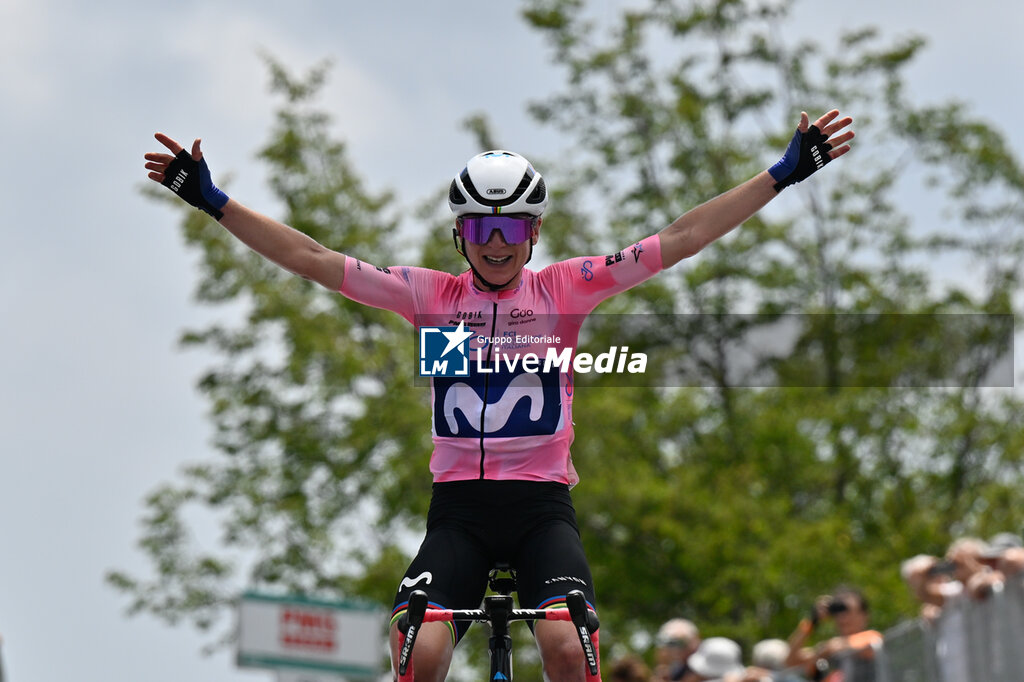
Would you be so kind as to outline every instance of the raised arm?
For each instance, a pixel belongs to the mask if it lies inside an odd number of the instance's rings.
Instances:
[[[214,186],[200,147],[202,140],[196,139],[189,154],[176,140],[158,132],[155,136],[171,153],[154,152],[145,155],[149,178],[166,186],[190,204],[208,213],[237,238],[258,253],[281,267],[334,291],[339,291],[343,282],[346,256],[323,246],[305,234],[255,211],[228,197]]]
[[[766,205],[785,187],[805,179],[829,162],[851,150],[847,143],[855,136],[852,130],[843,130],[853,122],[851,117],[839,118],[839,110],[832,110],[822,116],[810,127],[807,113],[802,113],[799,126],[782,159],[774,166],[742,184],[687,212],[660,232],[662,266],[667,268],[695,254],[745,221]]]

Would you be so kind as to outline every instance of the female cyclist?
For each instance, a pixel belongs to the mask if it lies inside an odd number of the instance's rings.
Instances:
[[[449,204],[455,216],[454,239],[470,268],[459,275],[406,266],[377,267],[325,247],[305,235],[230,198],[214,186],[197,138],[189,151],[163,133],[155,136],[170,152],[146,153],[148,175],[212,217],[249,247],[285,269],[364,304],[395,311],[416,326],[467,326],[477,338],[471,352],[489,366],[499,338],[527,339],[512,345],[521,353],[538,352],[554,338],[560,348],[574,348],[581,320],[604,300],[697,253],[755,214],[785,187],[802,180],[850,150],[852,119],[832,110],[811,125],[805,112],[781,161],[729,191],[685,213],[660,232],[630,244],[615,255],[575,257],[536,271],[525,268],[539,239],[548,196],[543,178],[523,156],[500,149],[475,155],[451,183]],[[569,492],[578,479],[568,451],[573,438],[571,377],[565,372],[530,372],[497,364],[501,371],[432,379],[434,449],[430,463],[434,484],[425,539],[400,584],[395,600],[391,636],[393,662],[404,636],[396,626],[413,589],[426,591],[432,608],[477,608],[485,591],[488,572],[499,561],[517,569],[519,601],[524,608],[562,607],[567,591],[581,589],[593,609],[594,591]],[[585,675],[583,655],[571,623],[540,620],[534,630],[547,677],[554,682],[582,681]],[[428,622],[418,635],[412,669],[418,682],[443,681],[464,628]]]

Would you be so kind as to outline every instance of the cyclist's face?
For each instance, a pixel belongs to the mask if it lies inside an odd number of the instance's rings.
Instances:
[[[483,278],[490,282],[497,283],[509,282],[504,289],[513,289],[518,286],[521,278],[521,271],[530,258],[531,244],[536,244],[539,238],[540,221],[538,218],[529,239],[517,244],[507,244],[500,230],[493,230],[485,244],[477,244],[465,239],[466,256]]]

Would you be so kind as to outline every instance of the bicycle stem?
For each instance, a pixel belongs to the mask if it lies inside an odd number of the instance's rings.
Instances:
[[[510,595],[493,595],[486,598],[484,602],[484,611],[487,615],[491,626],[491,636],[489,640],[489,649],[491,669],[490,676],[491,682],[506,682],[512,680],[512,640],[509,629],[510,616],[513,610],[513,601]]]

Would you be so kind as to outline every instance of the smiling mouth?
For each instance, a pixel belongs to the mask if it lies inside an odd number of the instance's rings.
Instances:
[[[508,255],[500,258],[489,256],[485,256],[483,257],[486,262],[493,265],[500,265],[504,264],[508,262],[512,259],[512,255]]]

